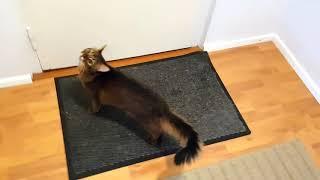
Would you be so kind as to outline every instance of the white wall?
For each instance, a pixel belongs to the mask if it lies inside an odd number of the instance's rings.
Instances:
[[[284,43],[288,52],[293,58],[287,59],[312,93],[320,101],[320,54],[318,49],[320,40],[320,25],[319,21],[320,13],[320,1],[314,0],[307,1],[295,0],[217,0],[215,9],[214,9],[211,22],[204,45],[209,50],[231,47],[252,42],[258,42],[257,39],[262,39],[265,37],[270,37],[269,34],[277,34]],[[260,36],[267,34],[267,36]]]
[[[308,73],[318,87],[320,87],[320,51],[319,47],[320,39],[320,1],[316,0],[305,1],[297,0],[288,0],[287,6],[283,10],[282,16],[280,18],[282,23],[279,31],[277,32],[281,38],[290,49],[299,62],[302,66]]]
[[[217,0],[215,8],[213,12],[211,23],[208,31],[206,39],[206,43],[214,43],[219,44],[233,40],[236,40],[249,37],[261,35],[278,31],[279,24],[281,23],[279,17],[286,1],[282,0]]]
[[[29,73],[34,72],[38,72],[41,70],[38,63],[36,58],[28,42],[27,36],[25,34],[25,27],[20,17],[19,0],[1,0],[0,3],[0,64],[0,79],[12,76],[20,75]]]

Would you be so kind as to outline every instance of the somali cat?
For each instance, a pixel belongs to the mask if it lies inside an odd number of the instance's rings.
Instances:
[[[91,104],[90,111],[97,113],[102,105],[110,105],[128,114],[148,135],[147,142],[153,144],[159,143],[163,133],[166,133],[176,138],[182,144],[183,148],[178,151],[175,156],[174,159],[175,164],[178,165],[191,162],[199,153],[200,149],[198,134],[193,128],[172,112],[170,110],[166,102],[154,92],[146,87],[107,64],[101,53],[105,47],[105,46],[99,49],[93,48],[84,49],[81,53],[79,67],[80,73],[79,78],[83,86],[87,91],[91,99]]]

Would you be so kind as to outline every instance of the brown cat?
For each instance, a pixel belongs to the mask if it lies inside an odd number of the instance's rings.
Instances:
[[[101,49],[91,48],[84,49],[81,53],[79,67],[80,71],[79,78],[83,86],[89,93],[91,100],[91,112],[98,112],[102,105],[111,105],[125,112],[148,133],[149,144],[150,143],[154,144],[161,141],[159,141],[163,133],[166,133],[176,138],[184,147],[175,154],[175,164],[178,165],[188,163],[198,155],[200,148],[198,134],[194,129],[171,111],[165,101],[155,93],[136,81],[126,76],[106,63],[101,53],[105,47],[99,48]]]

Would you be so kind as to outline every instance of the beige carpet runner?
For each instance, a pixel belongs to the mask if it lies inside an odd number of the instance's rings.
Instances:
[[[273,147],[261,150],[232,159],[221,162],[217,164],[202,168],[193,170],[180,175],[169,177],[168,180],[320,180],[320,172],[310,158],[304,148],[303,144],[297,140],[295,140],[290,142],[283,144],[273,146]]]

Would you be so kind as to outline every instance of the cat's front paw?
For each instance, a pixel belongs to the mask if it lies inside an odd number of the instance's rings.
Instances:
[[[100,108],[93,108],[91,105],[89,108],[88,106],[88,111],[90,114],[94,114],[99,112]]]

